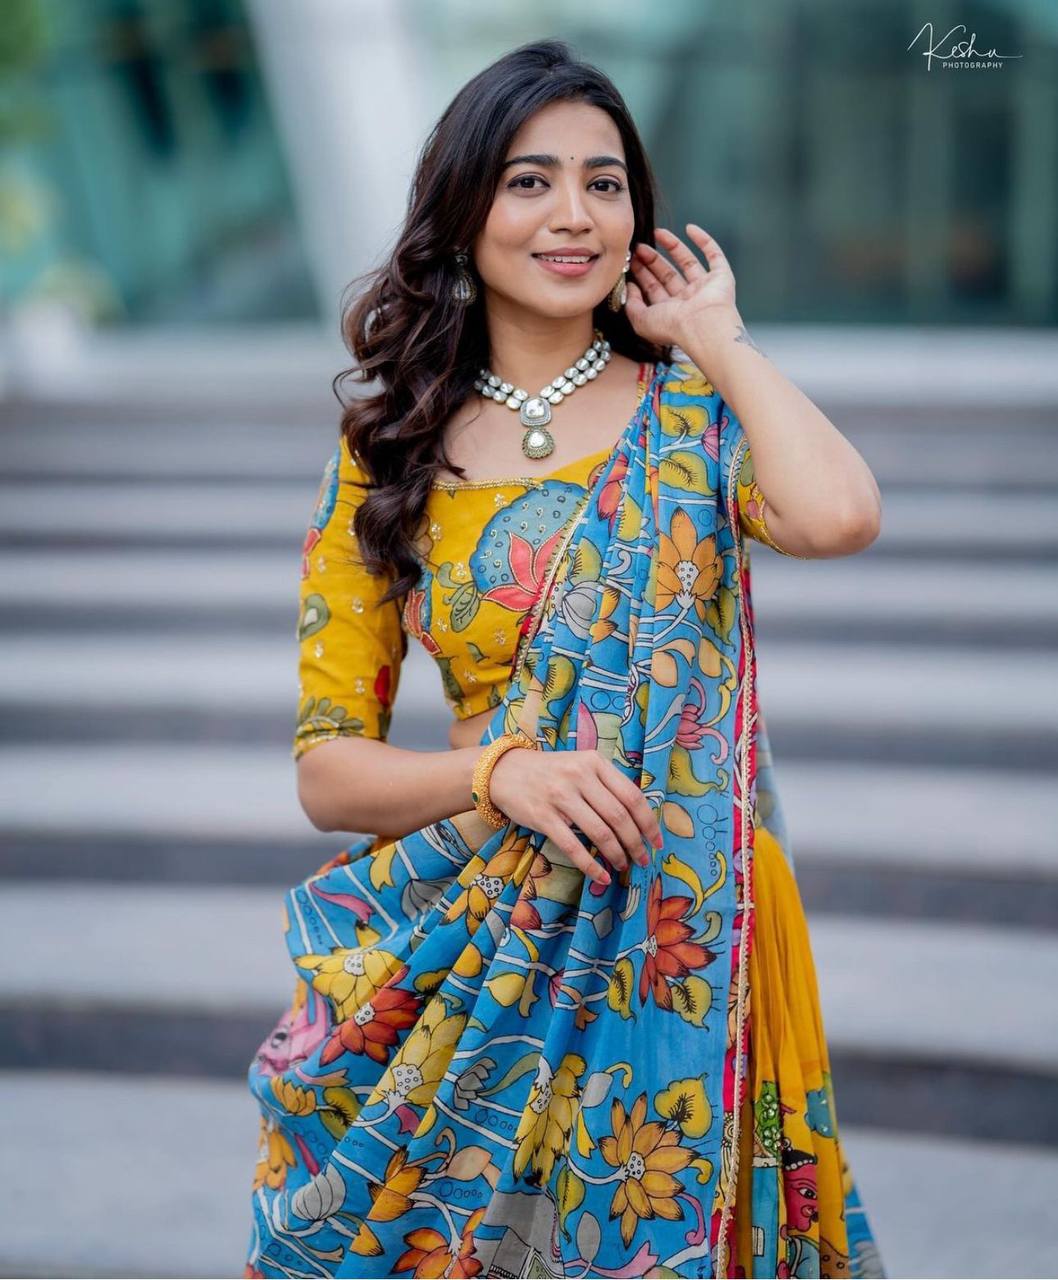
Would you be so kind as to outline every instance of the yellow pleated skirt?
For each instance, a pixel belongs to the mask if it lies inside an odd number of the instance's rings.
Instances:
[[[885,1274],[839,1138],[829,1059],[807,921],[795,876],[779,842],[765,826],[756,827],[754,839],[754,935],[749,964],[750,1001],[749,1080],[751,1085],[741,1114],[735,1221],[736,1256],[731,1274],[748,1277],[824,1276],[881,1276]]]

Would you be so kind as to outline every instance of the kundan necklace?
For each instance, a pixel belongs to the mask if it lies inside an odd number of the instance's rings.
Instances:
[[[523,454],[530,458],[544,458],[553,452],[555,441],[547,426],[552,417],[551,405],[556,405],[585,383],[596,378],[612,358],[611,344],[596,327],[593,342],[581,357],[551,382],[545,385],[536,396],[530,396],[527,391],[501,379],[485,367],[480,370],[480,378],[475,380],[474,386],[484,396],[519,411],[520,422],[527,428],[522,441]]]

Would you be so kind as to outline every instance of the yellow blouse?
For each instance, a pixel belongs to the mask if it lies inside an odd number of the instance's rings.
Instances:
[[[432,485],[417,542],[423,569],[418,585],[400,598],[379,604],[391,579],[369,574],[359,558],[352,524],[356,508],[366,495],[366,474],[342,438],[325,468],[303,548],[300,583],[298,712],[293,751],[295,760],[320,741],[351,734],[386,741],[409,635],[415,637],[439,665],[443,693],[456,718],[462,720],[498,704],[505,694],[520,630],[538,594],[551,552],[573,510],[617,448],[616,443],[545,474],[480,481],[438,480]],[[764,498],[755,483],[748,448],[737,482],[742,533],[786,554],[769,536],[764,519]]]

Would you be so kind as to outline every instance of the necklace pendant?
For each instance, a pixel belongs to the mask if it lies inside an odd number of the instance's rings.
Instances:
[[[529,458],[533,459],[547,457],[554,451],[554,438],[545,426],[533,426],[524,434],[522,443],[523,453]]]
[[[550,403],[541,396],[534,396],[525,400],[521,405],[519,412],[520,421],[527,427],[544,426],[551,420],[552,415]]]

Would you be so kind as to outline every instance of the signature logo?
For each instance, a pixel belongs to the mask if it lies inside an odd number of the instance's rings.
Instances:
[[[938,60],[942,68],[968,69],[977,68],[1000,69],[1005,60],[1020,59],[1023,55],[1000,54],[994,47],[984,53],[976,47],[977,32],[971,32],[969,38],[946,44],[956,32],[966,33],[966,24],[957,24],[938,40],[934,39],[933,22],[926,22],[907,47],[908,52],[925,36],[926,45],[921,54],[926,60],[927,70],[932,70],[934,58]]]

